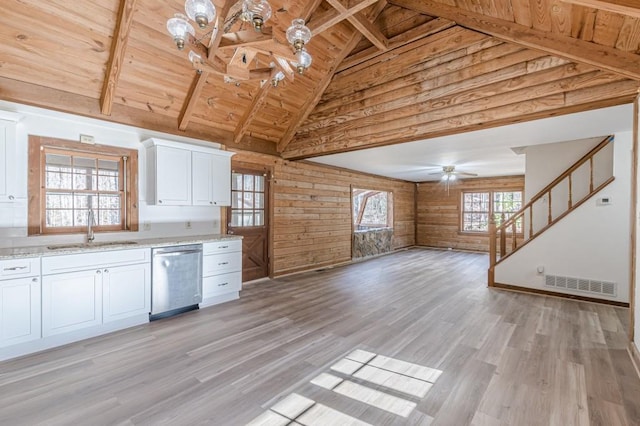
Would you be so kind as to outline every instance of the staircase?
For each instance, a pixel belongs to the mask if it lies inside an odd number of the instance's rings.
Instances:
[[[502,262],[533,240],[592,197],[615,179],[613,175],[613,136],[609,136],[581,158],[535,195],[529,202],[516,212],[507,214],[503,213],[498,218],[498,224],[495,216],[490,218],[489,228],[490,240],[490,266],[488,272],[488,283],[490,287],[495,285],[494,276],[495,266]]]

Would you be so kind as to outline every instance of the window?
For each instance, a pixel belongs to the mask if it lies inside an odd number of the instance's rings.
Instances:
[[[462,197],[462,231],[467,232],[488,232],[489,224],[489,219],[492,215],[498,227],[502,222],[502,214],[506,221],[522,207],[522,191],[484,191],[480,192],[463,192]],[[516,221],[516,232],[522,232],[522,217]]]
[[[263,175],[244,173],[232,171],[232,195],[231,218],[230,225],[234,227],[248,227],[265,226],[266,198],[265,199],[266,187],[266,177]]]
[[[30,169],[38,171],[29,175],[29,235],[43,234],[85,232],[88,224],[89,212],[94,213],[94,231],[137,230],[137,169],[137,151],[133,150],[95,145],[91,146],[74,142],[30,136]]]
[[[353,218],[356,231],[357,230],[376,228],[392,227],[393,223],[392,212],[393,212],[392,203],[392,193],[383,191],[360,189],[352,189]]]

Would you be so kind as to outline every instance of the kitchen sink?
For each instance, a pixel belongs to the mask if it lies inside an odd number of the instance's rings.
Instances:
[[[114,246],[134,245],[139,244],[135,241],[114,241],[112,242],[101,242],[79,243],[68,244],[56,245],[52,245],[47,247],[47,249],[52,250],[79,249],[96,247],[95,248],[103,247]]]

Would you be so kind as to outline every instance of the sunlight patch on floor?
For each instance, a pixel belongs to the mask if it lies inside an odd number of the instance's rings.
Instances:
[[[328,367],[332,372],[323,372],[311,380],[310,383],[343,396],[404,418],[408,417],[417,405],[417,401],[424,398],[443,371],[357,349]],[[250,422],[247,426],[264,426],[298,425],[309,426],[333,424],[338,425],[367,425],[369,424],[296,393],[292,393],[271,406],[268,410]],[[397,396],[399,392],[407,397]]]

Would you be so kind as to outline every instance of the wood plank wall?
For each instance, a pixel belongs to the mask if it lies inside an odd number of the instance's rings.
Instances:
[[[433,247],[480,251],[489,251],[489,240],[488,235],[482,234],[460,232],[461,192],[466,191],[501,190],[524,190],[524,176],[512,176],[508,177],[467,179],[458,181],[450,187],[448,196],[444,185],[440,182],[431,182],[419,183],[417,191],[417,211],[416,215],[417,237],[417,245]]]
[[[272,218],[272,269],[275,276],[344,263],[351,261],[351,186],[369,189],[376,189],[393,192],[394,210],[394,230],[393,249],[415,245],[415,184],[407,182],[363,174],[308,162],[290,162],[271,156],[241,151],[233,157],[233,162],[270,168],[274,171],[271,182]]]

